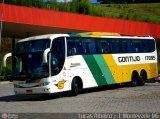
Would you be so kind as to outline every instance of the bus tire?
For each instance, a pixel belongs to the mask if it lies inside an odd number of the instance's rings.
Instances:
[[[131,79],[130,86],[133,87],[137,86],[139,78],[139,76],[137,72],[133,72],[132,75]]]
[[[79,88],[78,87],[78,83],[75,77],[72,82],[71,89],[71,95],[73,96],[77,96],[78,94]]]
[[[145,71],[142,71],[139,78],[138,83],[139,86],[144,86],[147,79],[147,75]]]

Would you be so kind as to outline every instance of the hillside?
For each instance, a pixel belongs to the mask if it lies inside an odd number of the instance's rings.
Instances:
[[[149,4],[145,3],[147,4],[104,4],[100,5],[105,12],[105,17],[109,17],[118,18],[134,20],[148,22],[156,23],[160,23],[160,3],[147,3]]]

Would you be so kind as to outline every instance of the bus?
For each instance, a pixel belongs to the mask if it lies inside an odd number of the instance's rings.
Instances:
[[[158,73],[157,64],[157,55],[155,39],[153,37],[147,36],[140,37],[136,36],[122,36],[116,33],[94,32],[86,32],[84,33],[55,34],[42,35],[26,38],[21,40],[16,43],[15,53],[14,57],[15,61],[15,70],[13,78],[14,90],[15,94],[45,94],[56,93],[60,92],[69,91],[76,96],[81,89],[96,87],[107,85],[117,84],[121,84],[125,83],[131,86],[135,86],[139,85],[141,86],[145,85],[145,82],[153,78],[157,77]],[[5,56],[5,64],[7,58]]]

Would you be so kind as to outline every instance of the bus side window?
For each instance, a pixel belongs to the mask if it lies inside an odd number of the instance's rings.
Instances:
[[[76,44],[75,43],[75,39],[71,38],[68,38],[67,43],[67,56],[71,56],[76,54],[77,52]]]
[[[134,48],[133,49],[134,46],[134,45],[132,41],[128,39],[127,40],[128,53],[133,53],[135,51],[133,50]]]
[[[141,52],[141,41],[139,40],[135,40],[133,41],[134,45],[134,52],[136,53]]]
[[[101,42],[101,53],[106,54],[104,53],[109,53],[109,43],[108,39],[102,39]]]
[[[95,39],[95,43],[96,51],[97,54],[101,54],[102,52],[102,48],[101,44],[100,39]]]
[[[127,47],[128,43],[127,45],[127,40],[122,40],[121,44],[122,42],[122,52],[124,53],[128,53],[128,45]]]
[[[147,43],[148,45],[147,40],[144,40],[141,42],[142,52],[148,52],[149,50],[148,46]]]
[[[149,48],[149,52],[151,52],[155,51],[155,44],[154,40],[148,40],[148,44],[147,42]]]
[[[122,52],[121,40],[119,39],[111,39],[111,49],[112,53],[118,53]]]
[[[83,54],[85,53],[85,51],[84,40],[82,39],[75,39],[75,43],[77,50],[77,54],[80,54],[78,55]]]
[[[134,52],[133,48],[134,46],[133,42],[129,39],[124,39],[121,41],[122,45],[122,52],[125,53],[133,53]]]
[[[86,53],[89,54],[96,54],[95,40],[91,39],[87,39],[86,41],[85,39],[86,45]]]
[[[86,52],[85,47],[84,39],[82,38],[75,38],[77,37],[72,38],[68,37],[70,38],[67,38],[67,56],[78,55],[85,54],[85,50]]]

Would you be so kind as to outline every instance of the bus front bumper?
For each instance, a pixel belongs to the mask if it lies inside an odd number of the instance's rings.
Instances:
[[[42,87],[38,87],[26,88],[14,88],[15,95],[16,94],[40,94],[51,93],[50,88],[46,86]]]

